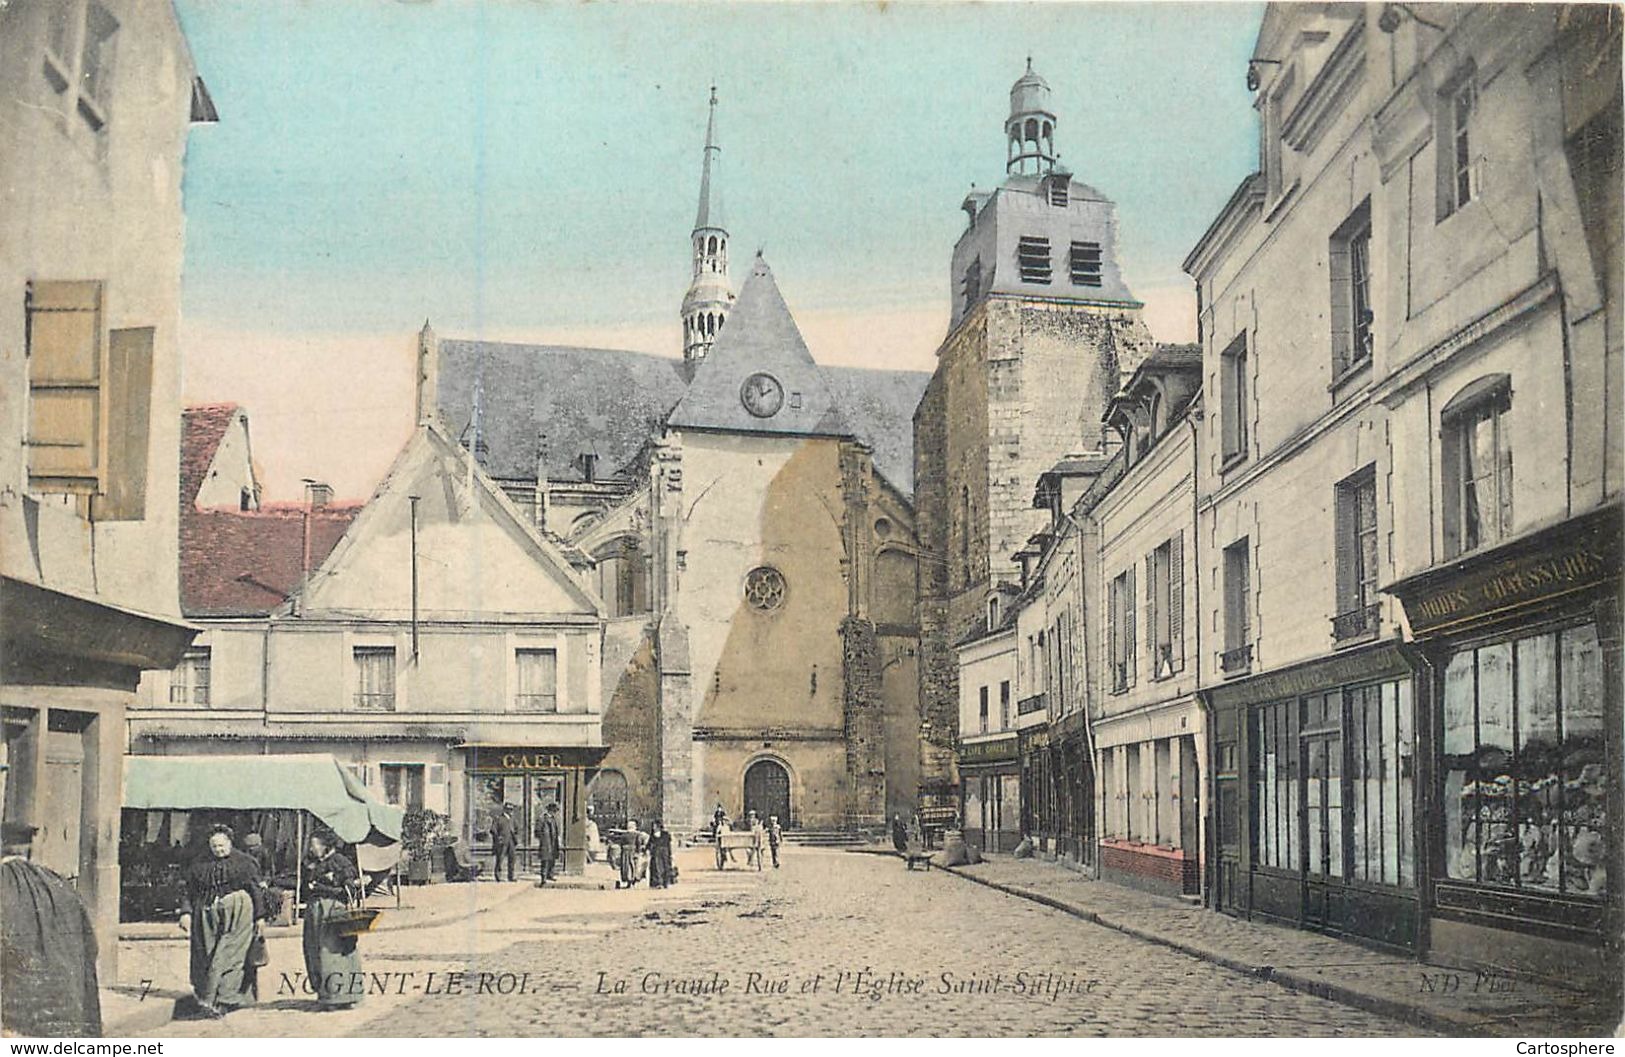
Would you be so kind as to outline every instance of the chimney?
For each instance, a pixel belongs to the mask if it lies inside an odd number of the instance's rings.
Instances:
[[[583,452],[580,457],[583,479],[586,483],[593,483],[596,479],[596,468],[598,457],[597,452]]]
[[[334,497],[333,489],[326,483],[310,479],[305,479],[305,504],[307,509],[314,510],[325,508],[331,504]]]

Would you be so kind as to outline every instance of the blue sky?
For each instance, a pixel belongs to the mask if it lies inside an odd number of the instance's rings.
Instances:
[[[262,463],[288,448],[278,431],[323,435],[315,410],[348,410],[383,421],[410,376],[404,348],[426,316],[442,334],[588,342],[676,354],[709,84],[718,85],[723,164],[720,182],[739,276],[756,248],[764,249],[818,359],[927,369],[947,321],[949,252],[965,221],[957,206],[971,185],[990,186],[1003,177],[1002,118],[1027,54],[1054,88],[1058,147],[1075,174],[1118,200],[1124,268],[1159,339],[1189,339],[1193,303],[1178,264],[1256,158],[1255,118],[1242,81],[1262,8],[1251,4],[669,4],[356,0],[178,0],[178,8],[222,123],[194,131],[186,163],[188,399],[239,399],[248,404]],[[378,375],[368,396],[330,394],[333,378]],[[322,467],[267,466],[272,478],[308,476]]]

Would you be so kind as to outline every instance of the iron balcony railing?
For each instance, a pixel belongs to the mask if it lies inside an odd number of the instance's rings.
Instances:
[[[1338,614],[1331,619],[1334,640],[1340,642],[1376,634],[1380,626],[1380,605],[1372,604]]]
[[[1229,673],[1247,671],[1251,667],[1253,650],[1250,643],[1236,648],[1223,651],[1219,656],[1220,667],[1222,672]]]

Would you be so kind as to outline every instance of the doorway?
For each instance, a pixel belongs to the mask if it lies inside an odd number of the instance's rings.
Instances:
[[[753,810],[764,823],[768,818],[776,816],[784,829],[792,828],[792,819],[790,807],[790,783],[788,771],[781,763],[770,759],[761,759],[750,765],[745,774],[744,787],[744,806],[747,814]]]

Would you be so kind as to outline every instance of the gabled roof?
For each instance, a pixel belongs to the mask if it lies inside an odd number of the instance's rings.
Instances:
[[[421,497],[427,506],[439,502],[449,507],[466,502],[479,505],[492,522],[519,540],[524,550],[548,572],[547,583],[565,594],[581,611],[602,616],[602,601],[581,581],[566,553],[552,540],[541,533],[474,460],[472,454],[433,423],[419,424],[366,504],[300,590],[288,602],[305,604],[334,588],[330,587],[352,555],[364,551],[371,541],[400,536],[399,527],[389,521],[399,503],[408,502],[410,489],[428,474],[440,477],[440,495]],[[510,567],[492,580],[517,583],[518,571]],[[479,583],[460,581],[460,588],[477,595],[482,587]],[[374,587],[364,584],[361,592],[370,597]]]
[[[668,420],[668,428],[812,436],[854,436],[822,372],[812,358],[765,260],[758,254],[727,321]],[[771,375],[782,389],[778,411],[761,417],[747,409],[741,395],[747,381],[757,374]]]
[[[182,613],[189,618],[267,616],[302,584],[307,568],[313,569],[330,553],[360,509],[360,504],[341,504],[309,510],[301,506],[276,506],[253,512],[183,509],[180,524],[180,592]],[[307,515],[309,536],[308,560],[306,546]]]
[[[216,403],[183,408],[180,462],[180,488],[179,499],[182,510],[191,509],[221,444],[233,420],[241,408],[236,403]]]
[[[478,432],[488,452],[484,469],[498,480],[535,480],[541,436],[545,434],[544,473],[553,481],[582,481],[581,452],[596,451],[598,479],[610,478],[635,463],[645,444],[657,437],[687,388],[680,360],[631,351],[443,339],[439,340],[438,412],[447,432],[467,447],[474,447],[476,403],[478,407]],[[875,468],[906,497],[913,495],[913,415],[931,377],[925,372],[825,366],[818,369],[852,434],[872,448]],[[721,335],[727,335],[740,315],[737,307]],[[737,383],[729,399],[742,412]]]

